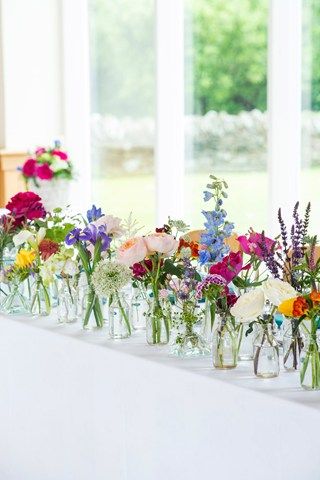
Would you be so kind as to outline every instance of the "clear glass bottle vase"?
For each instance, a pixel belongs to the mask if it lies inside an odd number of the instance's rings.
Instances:
[[[49,292],[49,287],[45,286],[39,274],[36,274],[34,278],[33,282],[28,279],[28,289],[30,297],[30,313],[36,316],[40,315],[41,316],[46,316],[50,314],[51,310],[51,300]]]
[[[30,308],[29,299],[25,296],[24,291],[24,283],[19,283],[12,282],[4,285],[4,286],[1,304],[1,311],[6,314],[15,315],[21,315],[30,313]]]
[[[170,338],[171,316],[171,309],[170,302],[166,300],[160,301],[160,299],[153,298],[150,302],[148,312],[146,318],[146,340],[149,345],[164,345],[168,344]]]
[[[217,327],[213,333],[213,363],[215,368],[222,369],[231,369],[237,367],[238,347],[238,343],[236,327],[234,321],[230,315],[219,315]]]
[[[300,382],[302,387],[306,390],[320,390],[320,361],[319,344],[319,340],[316,333],[311,333],[305,344],[301,357],[300,378]]]
[[[109,334],[110,338],[115,339],[122,339],[127,338],[131,336],[130,309],[128,304],[123,293],[117,293],[113,295],[112,300],[109,307]]]
[[[144,287],[140,288],[133,288],[132,296],[131,300],[130,309],[130,315],[132,326],[134,330],[146,330],[146,318],[149,308],[149,302],[148,295]]]
[[[250,322],[243,322],[239,325],[238,332],[238,360],[243,361],[248,361],[253,359],[253,344],[254,332],[246,333],[248,331]]]
[[[80,319],[81,311],[79,308],[79,300],[78,291],[75,286],[74,279],[67,277],[63,277],[59,280],[58,291],[58,298],[57,315],[58,323],[71,323],[76,322],[79,317]]]
[[[300,324],[299,320],[293,318],[289,319],[289,323],[284,331],[283,338],[283,364],[285,369],[290,371],[299,370],[300,366],[300,358],[304,345],[304,339],[301,333],[300,328]]]
[[[260,326],[258,335],[256,337],[254,343],[254,359],[253,357],[254,374],[260,378],[271,378],[279,376],[279,346],[275,336],[274,338],[272,323],[270,322]]]

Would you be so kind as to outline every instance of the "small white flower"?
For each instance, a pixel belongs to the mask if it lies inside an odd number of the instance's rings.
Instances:
[[[270,277],[263,284],[263,290],[266,298],[275,306],[279,306],[282,302],[286,300],[297,296],[298,295],[294,288],[287,282]]]
[[[29,241],[33,236],[33,235],[30,231],[26,230],[21,230],[19,233],[13,236],[13,240],[15,247],[18,247]]]
[[[100,261],[96,266],[94,271],[92,275],[91,282],[97,295],[105,298],[112,294],[119,292],[123,287],[127,285],[131,278],[131,270],[127,266],[120,263],[116,261],[110,261],[106,259]]]
[[[265,299],[263,291],[260,287],[253,290],[248,292],[247,292],[240,296],[234,306],[230,310],[231,314],[237,319],[241,322],[253,321],[254,320],[263,313],[265,303]]]

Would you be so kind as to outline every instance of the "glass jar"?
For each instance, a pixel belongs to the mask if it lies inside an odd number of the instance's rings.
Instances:
[[[217,326],[213,333],[213,363],[215,368],[222,369],[231,369],[237,366],[238,349],[237,332],[234,319],[229,315],[219,315]]]
[[[71,323],[76,322],[79,317],[80,319],[81,312],[79,311],[78,290],[75,288],[74,279],[66,277],[64,277],[59,280],[58,293],[58,304],[57,313],[58,323]]]
[[[271,378],[279,376],[279,346],[277,341],[274,336],[273,332],[272,323],[262,324],[259,332],[254,341],[254,357],[253,362],[255,375],[260,378]]]
[[[320,390],[320,363],[319,344],[319,340],[316,333],[311,333],[309,337],[306,341],[301,357],[300,378],[300,382],[302,387],[307,390]]]
[[[246,335],[247,330],[248,331],[250,322],[243,322],[239,325],[238,334],[238,360],[243,361],[253,360],[253,344],[254,332],[251,332]]]
[[[284,331],[283,340],[283,365],[286,370],[299,370],[300,366],[300,357],[304,344],[304,340],[299,327],[300,323],[298,319],[292,318],[288,320],[289,322]]]
[[[34,280],[32,283],[28,278],[28,287],[30,298],[30,313],[36,316],[40,315],[41,316],[46,316],[50,314],[51,310],[51,300],[48,287],[45,286],[39,274],[35,274]]]
[[[30,307],[29,300],[24,294],[24,284],[22,283],[11,282],[5,285],[7,290],[3,292],[1,307],[1,311],[6,314],[15,315],[19,315],[28,314],[30,311]]]
[[[116,293],[112,298],[109,309],[109,334],[110,338],[115,339],[122,339],[127,338],[131,336],[130,311],[130,309],[128,304],[123,293]]]
[[[130,313],[130,317],[133,329],[136,330],[146,330],[146,317],[149,309],[148,294],[144,288],[133,288],[132,299],[131,297]]]
[[[101,329],[104,325],[103,315],[100,300],[96,294],[91,286],[88,286],[83,292],[82,300],[81,313],[83,328],[85,330]]]
[[[204,338],[207,343],[211,344],[212,342],[216,313],[215,304],[206,300],[205,305],[204,314],[201,329],[201,336]]]
[[[171,316],[171,309],[170,302],[167,300],[160,301],[159,299],[152,298],[149,305],[149,309],[146,318],[146,337],[148,345],[163,345],[168,344],[170,338]]]
[[[175,316],[176,318],[175,323],[183,328],[178,328],[172,350],[172,354],[182,357],[195,357],[197,356],[210,355],[211,349],[209,345],[201,335],[195,332],[194,328],[198,320],[198,312],[197,314],[198,307],[197,302],[191,301],[184,301],[181,310],[177,312]]]

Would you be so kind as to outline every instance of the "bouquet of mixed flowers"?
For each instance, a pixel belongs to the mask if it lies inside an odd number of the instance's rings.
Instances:
[[[73,177],[73,167],[67,153],[61,149],[60,142],[56,141],[53,148],[39,147],[35,151],[30,157],[28,157],[20,169],[28,189],[31,181],[35,186],[39,186],[39,180],[51,181],[53,179],[64,179],[71,180]]]

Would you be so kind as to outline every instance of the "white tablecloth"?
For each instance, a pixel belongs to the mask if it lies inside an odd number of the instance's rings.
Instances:
[[[300,390],[298,374],[282,372],[279,378],[267,380],[255,379],[250,362],[242,362],[234,371],[219,371],[211,368],[211,358],[179,359],[170,357],[165,348],[146,346],[143,332],[127,340],[115,342],[107,339],[107,332],[89,332],[81,330],[80,324],[58,326],[52,318],[22,319],[0,315],[0,480],[189,480],[211,478],[225,480],[316,480],[320,478],[320,393]]]

